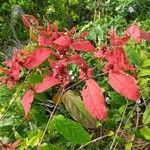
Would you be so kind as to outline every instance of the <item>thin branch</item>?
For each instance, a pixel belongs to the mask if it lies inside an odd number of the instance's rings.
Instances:
[[[115,135],[112,143],[110,147],[110,150],[112,150],[116,140],[118,134],[123,122],[123,118],[124,119],[127,108],[128,104],[128,101],[126,100],[127,103],[123,113],[122,116],[122,118],[118,128]]]
[[[98,142],[97,141],[105,138],[109,136],[107,135],[103,136],[102,136],[90,141],[91,142],[89,142],[85,144],[80,146],[77,150],[79,150],[92,143]]]
[[[38,150],[40,150],[40,147],[45,136],[47,130],[50,122],[55,112],[61,98],[65,90],[63,89],[56,104],[49,118],[43,133],[41,138],[38,144],[37,149]]]

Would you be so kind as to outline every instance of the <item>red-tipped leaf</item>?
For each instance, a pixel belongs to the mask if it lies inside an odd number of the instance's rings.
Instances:
[[[108,81],[109,79],[109,83],[114,90],[115,90],[123,96],[127,98],[135,101],[139,99],[139,89],[136,83],[136,80],[131,76],[125,73],[121,72],[110,72],[109,74]]]
[[[86,87],[82,90],[81,95],[82,93],[83,100],[85,107],[90,114],[94,117],[100,120],[105,120],[107,117],[107,111],[105,103],[105,101],[102,91],[99,86],[96,82],[96,81],[92,79],[88,79],[87,81],[86,79]]]

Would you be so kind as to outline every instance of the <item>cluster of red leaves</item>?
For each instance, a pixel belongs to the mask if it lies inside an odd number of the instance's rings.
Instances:
[[[3,150],[15,150],[18,146],[20,143],[20,141],[18,140],[16,141],[15,142],[10,144],[6,144],[1,142],[1,145],[0,145],[2,149]]]
[[[123,37],[117,37],[115,30],[111,30],[110,35],[110,47],[104,45],[99,51],[94,47],[90,41],[84,40],[88,33],[83,33],[78,36],[75,36],[76,28],[74,27],[70,30],[65,33],[63,32],[59,32],[56,24],[52,24],[48,23],[46,27],[40,26],[38,20],[34,16],[28,15],[24,15],[22,19],[25,26],[27,27],[34,28],[38,33],[38,48],[33,51],[29,53],[29,52],[23,50],[15,54],[11,60],[5,62],[8,69],[0,68],[4,72],[5,76],[1,80],[2,84],[6,83],[11,89],[15,83],[19,81],[21,69],[32,69],[38,66],[47,60],[50,64],[51,70],[48,70],[49,74],[45,77],[42,82],[37,84],[33,87],[30,87],[25,93],[22,100],[22,104],[25,112],[25,117],[27,117],[29,112],[36,93],[41,93],[56,85],[64,87],[70,83],[71,79],[67,69],[67,65],[74,63],[78,65],[80,69],[79,79],[85,80],[85,86],[81,92],[86,109],[96,118],[104,121],[107,117],[107,111],[106,107],[105,100],[103,93],[96,81],[94,80],[92,75],[93,69],[88,66],[82,57],[77,54],[81,51],[88,52],[94,52],[94,57],[99,59],[105,59],[107,62],[103,69],[104,72],[109,74],[108,79],[109,83],[112,87],[115,90],[123,96],[135,101],[139,98],[139,89],[134,78],[130,75],[124,72],[127,71],[135,72],[135,68],[129,63],[123,47],[123,46],[128,40],[127,34],[132,37],[138,44],[142,39],[150,40],[150,34],[138,28],[136,24],[131,25],[124,33],[126,35]]]

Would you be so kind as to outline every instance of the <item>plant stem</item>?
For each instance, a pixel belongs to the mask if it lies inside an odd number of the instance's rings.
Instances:
[[[104,136],[99,137],[93,140],[92,140],[89,142],[85,144],[80,146],[77,150],[79,150],[92,143],[98,142],[97,141],[105,138],[109,136],[108,135],[104,135]]]
[[[127,102],[126,106],[122,115],[122,118],[118,128],[115,135],[112,143],[110,147],[110,150],[112,150],[116,140],[117,136],[122,125],[125,114],[127,109],[128,103],[128,101],[125,102]]]
[[[56,104],[49,118],[43,133],[41,138],[38,144],[37,149],[38,150],[40,150],[40,147],[44,138],[49,125],[52,118],[55,112],[60,100],[62,96],[65,91],[64,89],[63,89]]]

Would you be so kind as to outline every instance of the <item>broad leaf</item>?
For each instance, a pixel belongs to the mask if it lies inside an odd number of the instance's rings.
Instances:
[[[140,131],[142,135],[143,135],[146,140],[150,140],[150,128],[146,126],[144,126]]]
[[[96,82],[95,80],[91,79],[87,80],[86,81],[86,87],[82,90],[81,94],[82,94],[84,104],[88,112],[92,114],[91,115],[96,118],[101,120],[105,120],[107,117],[107,111],[105,103],[105,101],[102,91],[99,86]]]
[[[143,121],[142,119],[143,124],[147,124],[150,123],[150,103],[149,103],[146,108],[145,112],[143,114]]]
[[[26,143],[28,147],[32,147],[32,148],[38,145],[38,144],[40,140],[42,135],[42,131],[40,130],[33,130],[28,133],[28,137],[26,141]]]
[[[58,115],[53,118],[51,123],[54,125],[55,129],[67,139],[72,142],[78,144],[84,144],[90,141],[91,137],[89,133],[88,132],[84,130],[84,128],[75,122],[69,119],[68,119],[61,115]]]
[[[139,93],[139,89],[136,83],[136,80],[131,76],[122,72],[110,72],[109,74],[108,81],[109,79],[109,83],[114,90],[115,90],[123,96],[127,97],[127,98],[135,101],[139,99],[140,94]]]
[[[71,39],[67,36],[61,36],[61,37],[54,41],[54,43],[61,46],[68,47],[71,43]]]
[[[150,67],[150,59],[146,59],[146,61],[145,59],[142,66],[145,67]]]
[[[141,77],[148,76],[150,75],[150,69],[141,69],[139,73],[140,78]]]
[[[28,92],[27,90],[22,99],[22,103],[25,113],[26,118],[27,117],[31,107],[31,105],[34,99],[34,92],[33,91],[29,89]]]
[[[134,23],[123,33],[131,37],[136,43],[140,43],[141,41],[141,33],[139,28],[136,23]]]
[[[41,150],[62,150],[62,148],[61,148],[56,145],[44,143],[43,145],[42,143]]]
[[[96,52],[95,48],[94,47],[91,43],[92,42],[86,41],[74,41],[72,44],[72,48],[78,51],[83,51],[92,52]]]
[[[110,42],[112,46],[121,46],[125,44],[128,40],[128,37],[127,36],[123,37],[119,37],[116,35],[116,31],[112,29],[110,32]]]
[[[63,96],[63,103],[64,103],[66,108],[70,113],[70,114],[74,119],[87,128],[95,128],[96,126],[96,119],[93,118],[86,110],[82,100],[81,99],[79,95],[78,95],[74,92],[70,90],[68,90]]]
[[[49,56],[51,54],[51,50],[47,48],[39,48],[37,49],[30,54],[24,61],[24,66],[28,69],[32,69],[32,68],[37,66],[44,62]]]
[[[53,86],[54,86],[60,83],[60,82],[57,78],[49,76],[46,76],[41,83],[36,84],[34,88],[36,92],[37,93],[41,93],[47,90]]]

